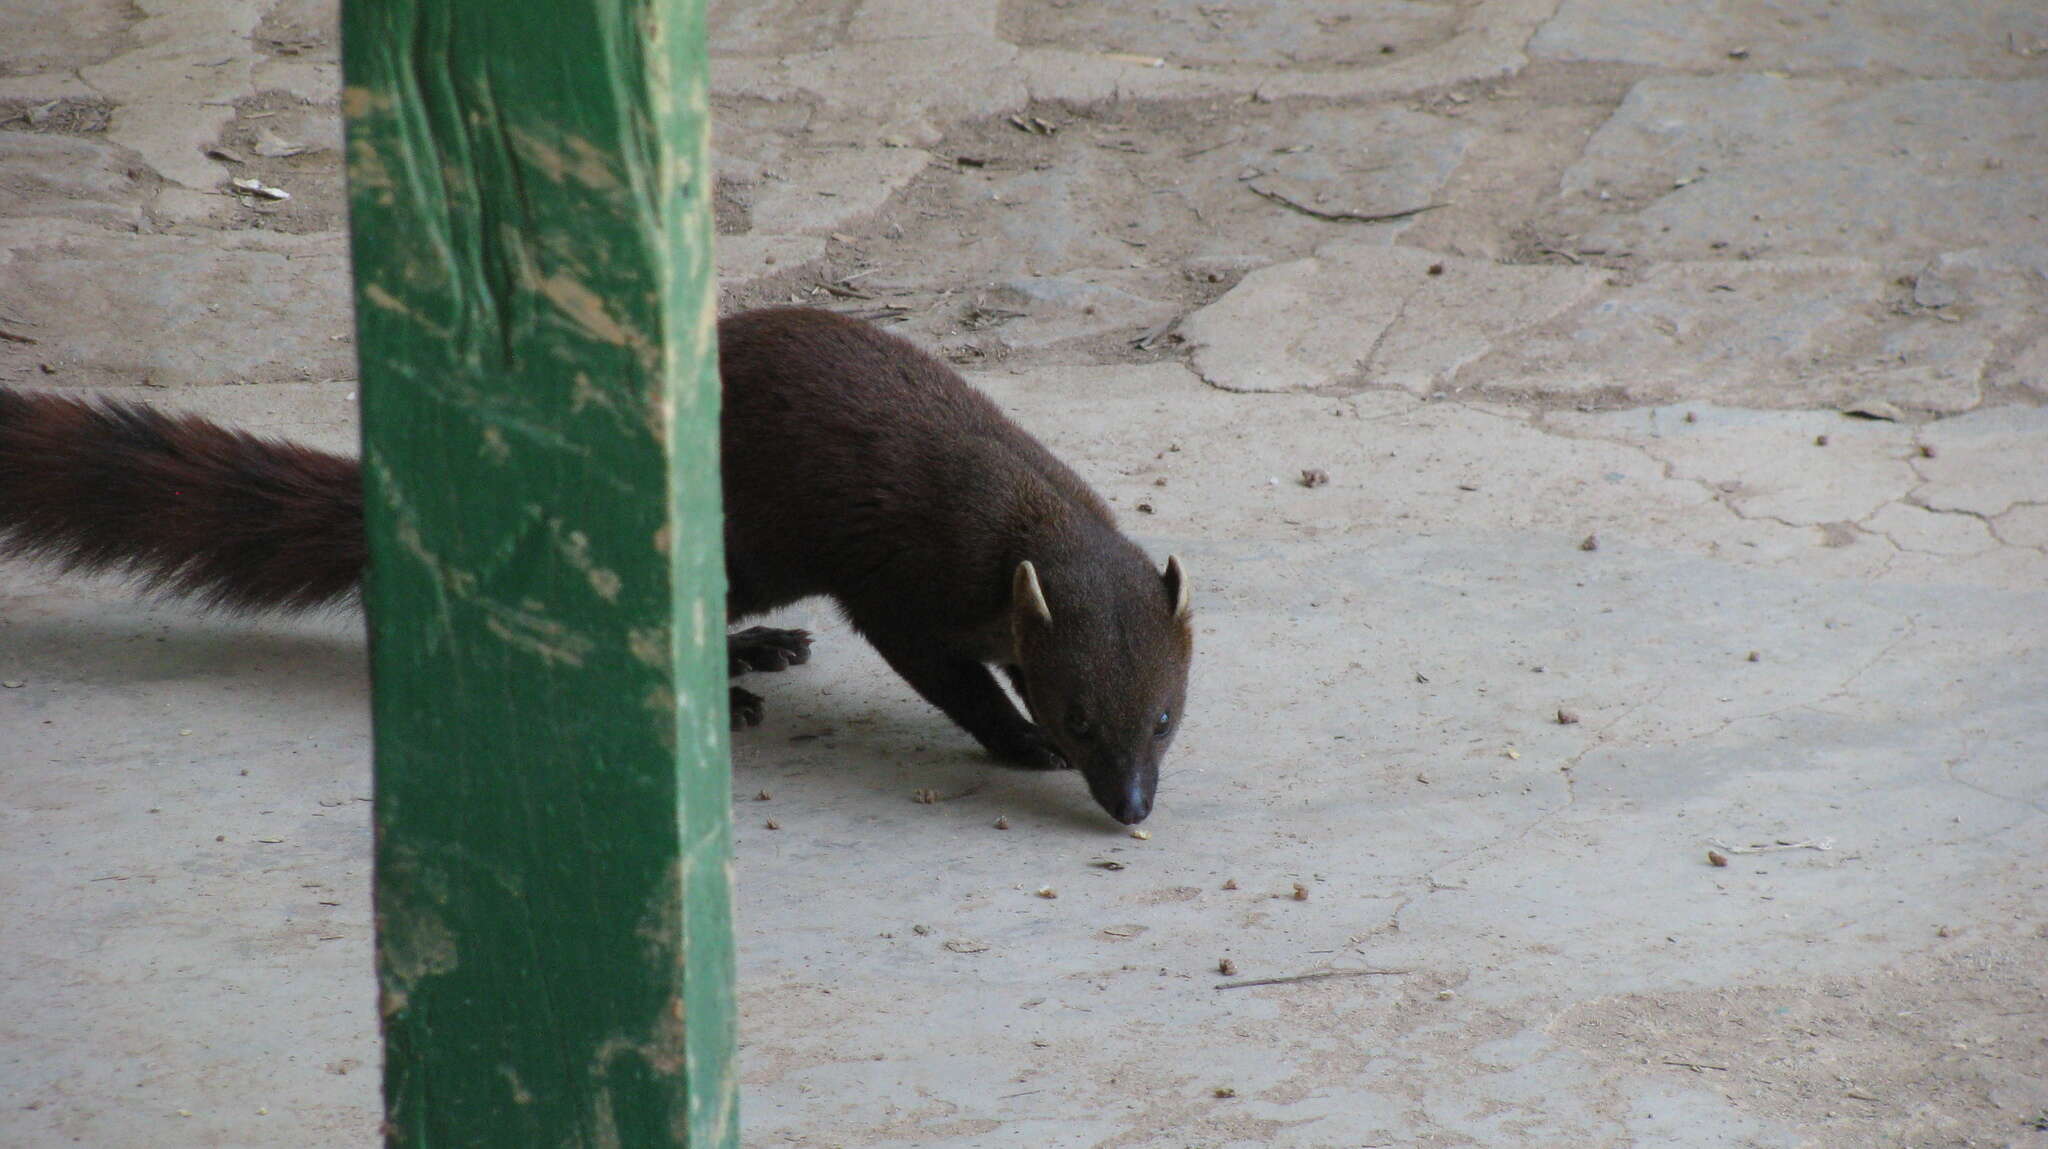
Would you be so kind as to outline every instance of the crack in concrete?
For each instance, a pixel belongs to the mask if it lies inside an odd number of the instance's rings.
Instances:
[[[1977,840],[2006,831],[2036,816],[2048,816],[2048,806],[2033,798],[2003,793],[1956,775],[1957,768],[1970,760],[1985,740],[1981,735],[1973,744],[1967,744],[1960,753],[1943,760],[1943,774],[1951,783],[1985,796],[2021,806],[2031,811],[2030,815],[1971,840]]]

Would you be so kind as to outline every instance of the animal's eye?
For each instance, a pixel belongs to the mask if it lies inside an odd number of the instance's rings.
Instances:
[[[1172,713],[1169,709],[1158,714],[1153,733],[1154,738],[1163,738],[1172,728]]]

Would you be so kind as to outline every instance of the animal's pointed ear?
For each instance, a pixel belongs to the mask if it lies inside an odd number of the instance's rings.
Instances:
[[[1185,621],[1191,617],[1191,609],[1187,584],[1183,568],[1177,556],[1170,555],[1167,560],[1163,576],[1164,585],[1176,619]]]
[[[1011,605],[1013,620],[1019,624],[1029,621],[1037,625],[1048,627],[1052,626],[1052,615],[1043,593],[1033,564],[1028,559],[1019,563],[1013,577],[1013,596]]]

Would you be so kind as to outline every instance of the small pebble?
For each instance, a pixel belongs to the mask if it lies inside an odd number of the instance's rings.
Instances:
[[[1754,663],[1761,661],[1760,651],[1752,650],[1747,653],[1746,661]]]
[[[1829,436],[1825,434],[1820,434],[1815,437],[1814,441],[1814,445],[1824,447],[1829,445]]]
[[[1234,960],[1228,957],[1223,957],[1218,964],[1218,973],[1227,976],[1234,976],[1239,972],[1238,967]]]
[[[1596,551],[1600,548],[1596,534],[1590,534],[1579,544],[1579,549],[1583,551],[1590,552]]]

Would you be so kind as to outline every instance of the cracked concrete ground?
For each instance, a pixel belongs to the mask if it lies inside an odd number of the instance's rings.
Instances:
[[[1200,614],[1196,687],[1146,841],[1106,824],[1073,778],[999,774],[822,608],[790,612],[821,635],[814,664],[760,683],[770,719],[735,745],[746,1143],[755,1146],[2048,1146],[2048,223],[2048,8],[2021,0],[1639,4],[1623,0],[1107,4],[1073,0],[733,0],[713,5],[721,273],[728,307],[796,300],[864,314],[939,349],[1096,482],[1147,546],[1188,562]],[[370,938],[366,689],[354,620],[223,623],[17,564],[0,583],[0,1144],[357,1147],[378,1139]],[[343,448],[354,433],[332,8],[322,0],[60,1],[0,9],[0,384],[115,390]],[[231,176],[288,188],[290,202],[241,202]]]

